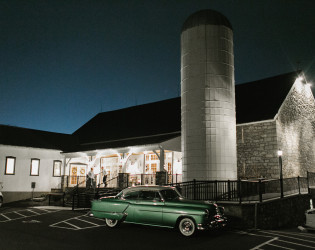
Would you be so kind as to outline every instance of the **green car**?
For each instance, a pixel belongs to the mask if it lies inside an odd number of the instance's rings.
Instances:
[[[197,230],[201,230],[213,228],[220,228],[226,226],[226,219],[223,214],[223,208],[209,201],[196,201],[183,198],[178,191],[174,187],[152,186],[138,186],[124,189],[116,197],[107,197],[101,198],[92,202],[91,215],[98,218],[104,218],[107,226],[112,228],[117,226],[122,222],[164,227],[178,228],[180,233],[185,236],[192,236]]]

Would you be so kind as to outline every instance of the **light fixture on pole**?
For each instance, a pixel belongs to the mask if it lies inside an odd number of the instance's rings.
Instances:
[[[281,198],[283,198],[283,180],[282,165],[282,158],[283,152],[279,149],[277,153],[278,153],[279,160],[280,172],[280,184]]]

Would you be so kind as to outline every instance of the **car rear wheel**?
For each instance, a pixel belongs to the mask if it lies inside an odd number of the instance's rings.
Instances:
[[[0,195],[0,207],[1,207],[3,203],[3,199]]]
[[[118,226],[119,224],[118,220],[112,219],[110,219],[106,218],[105,221],[106,225],[109,227],[113,228]]]
[[[192,219],[188,218],[185,218],[181,219],[178,225],[178,228],[180,232],[183,236],[191,236],[195,234],[196,230],[195,222]]]

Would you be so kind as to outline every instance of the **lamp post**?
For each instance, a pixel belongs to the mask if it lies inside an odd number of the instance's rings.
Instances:
[[[283,198],[283,180],[282,165],[282,156],[283,152],[279,149],[277,153],[278,153],[279,160],[280,172],[280,184],[281,198]]]

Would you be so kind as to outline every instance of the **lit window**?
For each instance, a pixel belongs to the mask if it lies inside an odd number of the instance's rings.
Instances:
[[[39,168],[40,160],[38,159],[31,159],[31,171],[30,175],[33,176],[38,176],[39,174]]]
[[[6,157],[6,161],[5,174],[8,175],[14,175],[15,173],[15,164],[16,158],[14,157]]]
[[[56,177],[60,177],[61,175],[61,168],[62,162],[58,160],[55,160],[53,164],[53,176]]]

